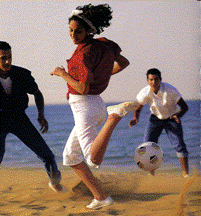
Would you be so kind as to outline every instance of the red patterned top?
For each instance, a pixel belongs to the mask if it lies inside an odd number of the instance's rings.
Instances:
[[[121,52],[121,48],[114,42],[105,38],[97,38],[99,39],[87,38],[82,44],[78,44],[77,48],[70,59],[67,60],[68,66],[68,73],[76,80],[85,83],[89,83],[90,85],[88,95],[96,95],[100,94],[107,88],[113,69],[115,56]],[[68,84],[68,89],[67,100],[69,93],[74,94],[80,94]]]

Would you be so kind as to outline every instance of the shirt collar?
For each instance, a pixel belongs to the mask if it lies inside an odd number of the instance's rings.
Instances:
[[[78,44],[77,46],[76,51],[80,51],[83,47],[90,43],[93,39],[93,36],[88,36],[90,37],[85,38],[82,43]]]
[[[10,77],[10,72],[12,68],[12,64],[11,66],[11,69],[8,71],[4,77],[1,78],[4,79],[8,79],[6,78]]]
[[[150,90],[154,95],[158,96],[162,93],[164,89],[164,85],[162,83],[161,81],[160,86],[160,87],[156,95],[151,89],[151,88],[150,86]]]

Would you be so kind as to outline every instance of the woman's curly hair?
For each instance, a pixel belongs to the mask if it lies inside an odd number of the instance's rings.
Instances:
[[[87,4],[89,5],[79,6],[76,9],[76,10],[80,10],[84,13],[78,15],[85,17],[83,18],[87,18],[95,27],[97,31],[96,34],[99,34],[103,32],[104,30],[104,28],[106,28],[110,26],[110,20],[112,19],[112,15],[111,15],[113,11],[112,11],[110,6],[107,4],[102,4],[95,6],[91,4]],[[74,16],[73,16],[68,20],[70,21],[76,17]]]

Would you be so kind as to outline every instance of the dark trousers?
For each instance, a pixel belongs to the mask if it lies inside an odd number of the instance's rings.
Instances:
[[[41,159],[44,164],[47,173],[49,177],[51,182],[54,184],[59,183],[61,179],[61,174],[59,170],[55,161],[54,155],[40,134],[37,130],[33,125],[28,117],[25,113],[26,112],[6,113],[0,112],[0,127],[1,125],[0,132],[0,163],[2,162],[5,151],[5,140],[8,133],[11,133],[18,137],[24,144],[28,147]]]
[[[186,157],[188,156],[188,152],[186,148],[186,144],[184,142],[183,136],[183,132],[181,123],[182,122],[178,123],[174,120],[170,119],[162,120],[158,119],[155,115],[152,114],[149,119],[145,133],[145,136],[144,141],[147,142],[149,141],[157,143],[158,141],[158,139],[164,129],[174,149],[176,150],[178,158],[179,157]]]

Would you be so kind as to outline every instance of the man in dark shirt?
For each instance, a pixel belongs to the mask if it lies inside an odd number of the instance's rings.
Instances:
[[[48,132],[48,123],[44,116],[44,101],[43,96],[29,70],[11,64],[12,60],[11,46],[6,42],[0,40],[0,163],[2,162],[5,151],[5,140],[8,133],[11,133],[15,135],[38,156],[43,162],[49,178],[50,180],[49,185],[52,189],[56,191],[60,191],[65,190],[60,183],[61,179],[61,174],[54,159],[54,155],[47,145],[43,138],[37,130],[33,125],[28,117],[25,113],[25,110],[28,106],[28,94],[33,94],[38,111],[38,121],[41,127],[40,129],[42,133]]]

